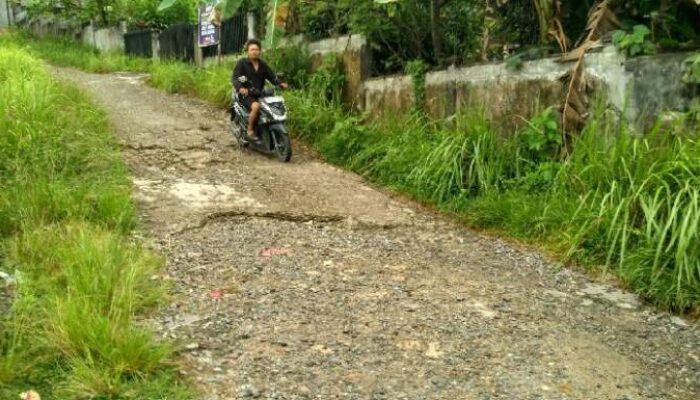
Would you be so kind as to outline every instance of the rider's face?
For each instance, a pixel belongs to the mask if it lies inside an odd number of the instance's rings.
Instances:
[[[248,48],[248,57],[251,59],[255,60],[259,59],[260,55],[260,47],[255,44],[251,44]]]

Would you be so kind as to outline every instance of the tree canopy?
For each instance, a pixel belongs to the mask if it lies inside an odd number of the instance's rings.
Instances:
[[[375,72],[393,72],[401,69],[411,60],[421,60],[431,65],[446,65],[498,59],[507,53],[526,51],[535,56],[563,52],[575,46],[586,29],[590,13],[600,1],[596,0],[218,0],[220,10],[225,17],[243,9],[255,11],[266,24],[261,24],[261,31],[275,31],[275,36],[303,34],[310,39],[320,39],[348,33],[362,33],[368,38],[375,52]],[[177,22],[193,22],[197,16],[196,7],[203,0],[31,0],[30,11],[34,14],[56,14],[81,22],[92,20],[103,26],[125,20],[132,27],[159,29]],[[700,48],[700,2],[696,0],[610,0],[610,7],[621,22],[621,29],[632,33],[645,31],[634,26],[644,25],[648,32],[643,38],[633,37],[635,41],[646,40],[663,49]],[[624,43],[625,38],[618,35],[619,42]],[[649,45],[642,45],[641,49],[650,49]]]

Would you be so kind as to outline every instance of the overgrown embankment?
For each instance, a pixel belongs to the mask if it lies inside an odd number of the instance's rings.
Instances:
[[[160,281],[153,278],[162,266],[161,260],[141,247],[132,233],[137,222],[135,210],[131,201],[131,184],[104,115],[77,88],[53,80],[40,61],[27,54],[26,49],[3,43],[0,54],[0,270],[7,272],[0,288],[3,314],[0,320],[0,398],[17,398],[20,392],[33,388],[45,399],[156,399],[191,399],[186,388],[177,380],[169,345],[157,342],[149,331],[138,327],[134,320],[151,310],[163,299],[164,291]]]
[[[566,260],[584,265],[597,272],[613,272],[629,288],[661,306],[681,311],[697,309],[700,305],[700,145],[697,140],[697,129],[684,125],[654,129],[642,138],[632,136],[624,125],[605,118],[603,111],[596,114],[573,144],[574,152],[568,157],[561,157],[561,139],[553,113],[547,110],[530,122],[529,129],[508,136],[495,132],[484,117],[477,112],[460,116],[450,123],[429,120],[419,113],[373,121],[345,112],[338,103],[338,70],[332,61],[314,75],[307,75],[293,53],[288,58],[276,56],[277,67],[285,70],[303,90],[288,93],[292,126],[298,137],[313,145],[330,161],[361,174],[371,180],[453,213],[473,226],[489,229],[540,246]],[[228,103],[230,66],[222,66],[203,71],[178,63],[158,63],[144,69],[151,73],[151,84],[175,92],[190,94],[224,106]],[[50,61],[62,60],[60,56],[47,45],[33,47]],[[71,65],[82,67],[82,61]]]

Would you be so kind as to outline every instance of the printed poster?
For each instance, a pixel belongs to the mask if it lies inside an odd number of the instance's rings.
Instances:
[[[219,28],[214,23],[216,20],[216,15],[215,4],[199,6],[198,19],[199,35],[199,47],[205,47],[214,46],[219,44]]]

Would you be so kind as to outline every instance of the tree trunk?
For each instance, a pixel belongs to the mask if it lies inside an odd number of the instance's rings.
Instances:
[[[430,11],[431,17],[431,29],[432,41],[435,58],[438,64],[441,64],[444,58],[442,44],[441,22],[440,13],[441,6],[442,0],[431,0],[431,7]]]
[[[294,35],[298,34],[300,29],[300,25],[299,17],[297,9],[297,0],[289,0],[289,12],[287,21],[287,25],[286,29],[289,34]]]
[[[489,0],[485,0],[484,17],[484,23],[482,32],[481,45],[481,61],[488,61],[488,50],[490,43],[490,31],[488,21],[491,16],[492,10]]]
[[[103,27],[107,26],[108,23],[107,16],[106,4],[107,0],[97,0],[96,5],[97,5],[101,23]]]

